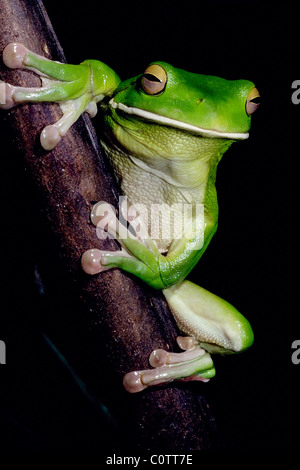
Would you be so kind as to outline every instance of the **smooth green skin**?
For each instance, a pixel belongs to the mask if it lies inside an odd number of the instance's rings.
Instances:
[[[245,80],[238,80],[230,81],[219,77],[196,74],[176,68],[165,62],[158,61],[152,63],[161,65],[167,73],[167,84],[165,89],[160,95],[149,95],[144,92],[140,84],[140,76],[121,82],[113,94],[115,102],[120,102],[128,106],[132,106],[207,129],[213,129],[225,132],[246,132],[250,129],[251,119],[245,111],[245,99],[250,91],[255,86],[252,82]]]
[[[133,237],[128,237],[119,241],[131,256],[127,257],[119,256],[118,252],[108,254],[103,263],[106,268],[117,267],[135,275],[156,289],[162,289],[180,326],[184,332],[196,337],[200,344],[210,352],[238,352],[248,348],[253,343],[253,333],[248,321],[232,306],[225,301],[184,279],[201,258],[217,228],[218,210],[215,182],[217,165],[223,154],[235,139],[230,137],[230,133],[248,133],[251,121],[245,110],[246,99],[254,84],[246,80],[229,81],[216,77],[195,74],[175,68],[164,62],[158,62],[166,71],[167,83],[163,92],[157,95],[147,95],[141,85],[141,75],[122,82],[112,69],[101,62],[88,60],[77,66],[47,61],[29,51],[23,62],[23,67],[40,72],[54,79],[53,84],[43,90],[28,92],[21,89],[15,93],[15,101],[65,101],[76,100],[79,104],[77,114],[84,112],[88,102],[101,103],[104,112],[105,136],[103,144],[121,180],[124,179],[124,190],[130,200],[134,191],[130,182],[126,182],[123,160],[126,156],[130,171],[136,171],[139,166],[131,162],[134,157],[144,164],[139,170],[141,179],[158,170],[165,176],[158,178],[159,189],[164,185],[168,204],[175,202],[174,187],[178,189],[178,193],[190,193],[193,203],[204,204],[204,244],[202,232],[175,241],[171,244],[166,255],[160,253],[151,240],[144,241]],[[120,103],[128,108],[136,108],[178,121],[192,125],[208,131],[227,133],[228,137],[207,136],[156,121],[125,112],[117,107]],[[208,373],[209,377],[214,374],[214,368]],[[201,366],[197,372],[201,375]],[[108,100],[113,98],[114,104]]]

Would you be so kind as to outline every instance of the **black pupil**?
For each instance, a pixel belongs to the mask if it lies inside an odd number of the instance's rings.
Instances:
[[[260,104],[261,101],[260,97],[256,97],[252,99],[249,101],[256,104]]]
[[[143,77],[150,81],[155,82],[161,83],[161,80],[157,77],[156,76],[149,73],[146,73],[142,76],[145,76]]]

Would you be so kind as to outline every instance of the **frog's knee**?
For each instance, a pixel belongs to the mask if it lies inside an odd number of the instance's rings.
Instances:
[[[241,334],[240,348],[236,351],[234,352],[243,352],[247,350],[247,349],[251,347],[254,341],[254,334],[251,326],[249,322],[245,319],[244,320],[245,324],[244,324],[242,329]]]
[[[239,314],[239,318],[235,322],[233,326],[227,331],[225,327],[224,334],[225,338],[226,336],[227,344],[225,352],[221,352],[221,354],[234,353],[240,353],[245,351],[250,348],[254,340],[254,336],[252,328],[250,324],[246,318]]]
[[[9,43],[5,48],[3,52],[3,61],[7,67],[12,68],[21,68],[25,65],[24,62],[26,56],[28,52],[28,50],[23,44],[17,43]]]
[[[240,316],[239,320],[236,322],[235,329],[232,329],[229,335],[230,341],[230,347],[228,347],[228,352],[240,353],[245,351],[252,346],[254,340],[254,336],[252,328],[250,324],[246,318],[241,315]]]

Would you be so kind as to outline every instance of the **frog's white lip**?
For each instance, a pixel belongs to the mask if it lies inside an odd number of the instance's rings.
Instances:
[[[117,108],[126,113],[135,115],[149,120],[174,127],[192,132],[203,136],[219,138],[224,138],[236,140],[244,140],[249,137],[249,133],[234,133],[222,132],[215,130],[211,130],[202,128],[180,121],[153,113],[139,108],[133,107],[129,107],[121,103],[115,102],[113,98],[109,102],[110,106],[115,109]]]

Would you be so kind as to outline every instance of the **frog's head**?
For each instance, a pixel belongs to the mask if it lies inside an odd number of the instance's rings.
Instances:
[[[142,75],[122,83],[118,88],[112,102],[112,106],[126,113],[154,122],[180,129],[203,136],[238,140],[247,138],[251,120],[250,116],[258,107],[259,93],[252,82],[245,80],[236,80],[230,81],[218,77],[195,74],[173,67],[165,62],[157,62],[150,64]]]
[[[161,165],[161,158],[169,160],[183,161],[202,158],[206,161],[215,155],[219,159],[224,152],[233,141],[247,139],[251,121],[251,116],[259,105],[259,93],[252,82],[245,80],[226,80],[218,77],[195,74],[174,67],[164,62],[156,62],[149,65],[142,75],[121,83],[115,92],[110,102],[110,125],[119,142],[124,147],[133,155],[147,163],[151,160],[151,165]]]

